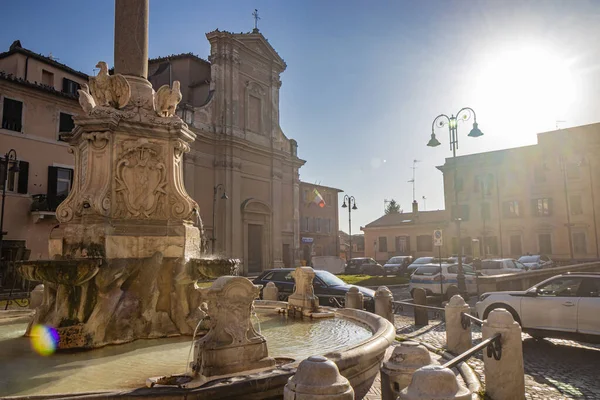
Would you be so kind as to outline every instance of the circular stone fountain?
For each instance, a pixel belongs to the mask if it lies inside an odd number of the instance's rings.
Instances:
[[[281,396],[288,378],[292,376],[301,361],[313,355],[322,355],[333,361],[352,386],[358,400],[366,394],[379,370],[386,350],[395,338],[395,330],[387,320],[365,311],[350,309],[327,309],[334,317],[322,319],[295,318],[284,312],[289,305],[285,302],[251,300],[259,288],[243,277],[221,277],[209,288],[203,288],[198,291],[208,303],[209,331],[200,333],[194,356],[190,357],[190,338],[182,337],[137,341],[117,346],[109,346],[89,352],[59,353],[43,358],[30,349],[28,337],[21,337],[27,325],[23,322],[3,324],[0,320],[0,353],[9,355],[14,362],[0,366],[0,386],[4,394],[27,398],[68,395],[74,398],[92,398],[96,397],[127,398],[133,395],[177,400],[183,396],[205,399],[233,398],[258,399]],[[143,388],[146,378],[159,375],[153,381],[153,388]],[[192,369],[186,366],[187,359],[191,360]],[[258,320],[253,316],[255,310]]]

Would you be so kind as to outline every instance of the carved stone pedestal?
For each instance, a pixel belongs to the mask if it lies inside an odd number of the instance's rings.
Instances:
[[[201,381],[206,381],[219,376],[233,375],[240,372],[273,368],[276,360],[268,356],[266,339],[253,328],[251,321],[251,315],[253,307],[253,301],[260,294],[260,286],[253,285],[251,281],[243,277],[224,276],[217,279],[210,288],[199,289],[203,300],[208,302],[208,324],[210,328],[209,332],[195,343],[193,369],[199,376]]]
[[[199,230],[191,224],[199,207],[184,190],[182,168],[183,154],[189,150],[189,144],[196,137],[179,118],[163,118],[142,113],[95,107],[90,114],[75,118],[77,127],[68,139],[75,157],[76,168],[72,190],[66,200],[61,203],[57,210],[57,217],[61,223],[61,229],[55,231],[51,237],[50,252],[51,257],[75,257],[98,256],[106,258],[148,258],[158,251],[166,257],[196,258],[200,256],[201,239]]]

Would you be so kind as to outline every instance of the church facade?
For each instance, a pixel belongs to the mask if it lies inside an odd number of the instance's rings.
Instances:
[[[306,162],[297,157],[297,142],[284,134],[279,123],[279,93],[281,85],[280,75],[286,68],[286,64],[260,32],[256,29],[250,33],[236,34],[217,30],[206,34],[211,46],[209,59],[205,60],[190,53],[171,56],[150,60],[148,74],[155,90],[178,79],[181,84],[182,99],[177,111],[197,136],[190,152],[186,154],[184,171],[186,189],[199,205],[203,227],[213,253],[242,260],[243,274],[254,274],[270,268],[298,265],[299,259],[299,169]]]

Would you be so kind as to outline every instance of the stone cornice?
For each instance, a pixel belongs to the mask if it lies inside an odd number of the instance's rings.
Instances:
[[[296,157],[294,157],[289,153],[268,147],[260,146],[246,140],[234,137],[228,135],[216,134],[209,132],[194,129],[194,132],[197,134],[196,141],[202,141],[211,145],[220,145],[218,144],[230,145],[237,149],[248,151],[261,156],[272,156],[276,159],[284,162],[288,165],[298,168],[304,165],[306,161]]]

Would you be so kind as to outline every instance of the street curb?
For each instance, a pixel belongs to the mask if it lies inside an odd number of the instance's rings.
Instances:
[[[455,367],[458,369],[466,384],[469,390],[475,395],[479,393],[482,388],[481,382],[479,380],[477,376],[469,365],[465,362],[462,362]],[[412,338],[408,340],[411,340],[420,343],[430,351],[439,354],[439,349],[433,346],[426,343],[415,340]],[[455,359],[455,356],[445,351],[442,353],[442,357],[447,360]]]

